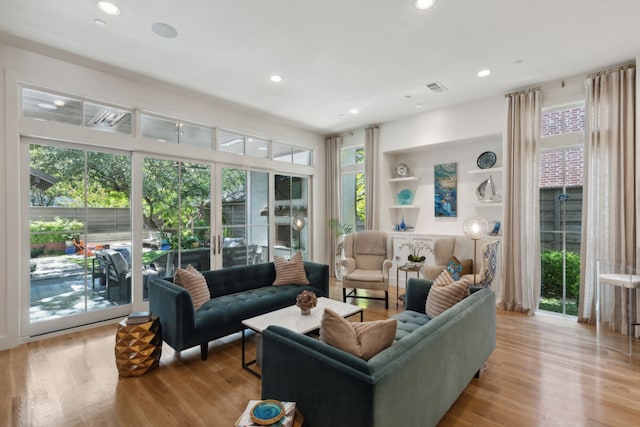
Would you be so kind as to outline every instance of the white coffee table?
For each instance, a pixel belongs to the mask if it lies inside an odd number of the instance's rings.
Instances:
[[[311,314],[302,316],[300,308],[294,305],[248,319],[242,321],[243,328],[242,333],[242,367],[260,378],[260,373],[250,367],[257,363],[259,359],[261,341],[256,341],[256,359],[247,362],[245,359],[245,330],[250,329],[260,335],[268,327],[272,325],[280,326],[301,334],[307,334],[319,329],[321,321],[325,308],[329,308],[345,318],[355,315],[360,312],[360,321],[363,321],[363,308],[324,297],[320,297],[317,302],[317,306],[311,310]]]

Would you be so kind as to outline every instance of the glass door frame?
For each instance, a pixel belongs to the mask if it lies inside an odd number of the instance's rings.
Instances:
[[[35,322],[31,321],[31,293],[30,262],[23,262],[30,259],[30,232],[30,192],[28,187],[30,170],[30,159],[29,148],[31,144],[78,150],[84,152],[96,152],[131,156],[132,161],[131,176],[132,182],[137,182],[133,165],[133,155],[130,151],[98,147],[94,145],[31,137],[21,136],[20,141],[21,176],[20,201],[23,212],[28,213],[21,216],[20,225],[20,268],[20,305],[21,335],[26,337],[52,333],[67,329],[126,316],[132,312],[132,303],[123,304],[113,307],[83,312],[63,317]],[[91,273],[86,266],[84,271],[85,293],[86,302],[87,288],[90,284]],[[133,248],[135,244],[134,226],[132,217],[131,237]],[[135,207],[131,195],[129,200],[131,213]],[[132,278],[132,290],[135,290],[137,280]],[[131,262],[135,262],[134,257]]]

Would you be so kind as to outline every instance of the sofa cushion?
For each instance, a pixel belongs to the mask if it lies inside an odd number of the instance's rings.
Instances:
[[[426,313],[429,317],[434,318],[463,299],[468,291],[469,284],[465,281],[457,281],[445,286],[431,286],[426,303]]]
[[[444,269],[438,276],[434,281],[434,286],[446,286],[451,284],[456,281],[451,275],[448,270]],[[474,280],[468,277],[464,277],[458,280],[465,281],[469,287]],[[471,294],[468,286],[464,296],[465,298]]]
[[[393,342],[396,332],[398,322],[394,319],[352,323],[347,320],[329,308],[325,308],[321,322],[320,329],[320,339],[327,344],[338,348],[363,359],[368,360],[381,351],[389,347]]]
[[[309,284],[304,267],[302,256],[303,255],[299,252],[292,256],[290,260],[277,256],[274,257],[274,262],[276,273],[276,278],[272,285],[276,286],[292,284],[307,285]]]
[[[210,292],[206,280],[202,274],[189,264],[186,269],[179,267],[177,269],[174,278],[174,283],[186,289],[190,294],[194,308],[194,310],[198,310],[203,304],[210,300]]]

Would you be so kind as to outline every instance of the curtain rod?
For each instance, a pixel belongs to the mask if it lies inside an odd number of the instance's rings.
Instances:
[[[505,97],[506,98],[518,95],[530,93],[531,92],[539,91],[542,89],[539,87],[533,87],[535,88],[531,88],[517,91],[510,93],[504,95]]]
[[[588,78],[592,78],[601,76],[615,72],[617,72],[624,71],[628,69],[635,68],[637,64],[633,63],[623,65],[613,69],[604,70],[588,75]]]

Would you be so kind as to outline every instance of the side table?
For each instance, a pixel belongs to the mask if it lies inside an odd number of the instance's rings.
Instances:
[[[405,264],[397,267],[397,271],[396,286],[397,292],[396,307],[398,307],[398,301],[403,301],[404,304],[406,294],[399,295],[399,271],[405,271],[405,289],[408,281],[408,272],[415,272],[418,279],[420,275],[420,271],[424,265],[417,265]]]
[[[152,320],[148,322],[137,324],[127,324],[127,319],[122,320],[119,324],[116,335],[115,352],[116,364],[120,377],[139,376],[156,368],[159,366],[162,348],[162,335],[161,326],[158,316],[153,316]]]

